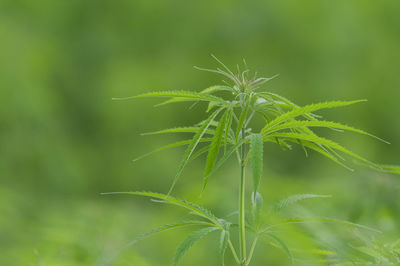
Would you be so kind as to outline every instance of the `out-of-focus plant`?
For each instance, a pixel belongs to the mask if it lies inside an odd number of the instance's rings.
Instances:
[[[288,206],[304,199],[328,197],[324,195],[304,194],[294,195],[280,201],[267,212],[262,211],[263,197],[258,191],[263,171],[263,153],[264,143],[274,143],[289,151],[293,144],[301,145],[307,155],[309,150],[316,151],[334,162],[351,170],[344,162],[343,155],[350,157],[376,170],[395,173],[399,171],[398,167],[380,165],[370,161],[329,139],[321,137],[312,130],[316,127],[327,128],[337,131],[350,131],[375,138],[383,142],[387,142],[362,130],[340,123],[324,120],[314,113],[320,110],[347,106],[367,100],[341,101],[332,101],[300,106],[277,94],[263,90],[263,85],[273,78],[259,78],[255,75],[251,75],[244,61],[245,70],[241,72],[238,66],[236,74],[215,57],[222,67],[214,70],[199,68],[198,69],[219,74],[230,80],[223,85],[214,85],[199,92],[189,91],[157,91],[126,98],[116,98],[116,100],[155,97],[169,98],[160,105],[173,103],[190,102],[196,103],[205,102],[209,105],[206,111],[208,117],[193,126],[171,128],[145,134],[150,135],[173,133],[194,133],[192,138],[167,145],[142,156],[138,159],[156,152],[179,146],[187,146],[171,186],[167,194],[151,192],[115,192],[111,194],[126,194],[143,196],[152,198],[155,202],[174,205],[185,209],[198,218],[164,225],[139,237],[129,244],[129,246],[155,233],[186,226],[202,227],[188,236],[179,246],[173,260],[173,265],[178,265],[184,254],[191,248],[194,243],[212,232],[220,232],[219,250],[222,265],[224,265],[225,250],[229,249],[238,266],[249,265],[253,257],[255,248],[260,237],[266,237],[292,257],[291,253],[284,241],[274,234],[274,230],[282,225],[310,222],[310,221],[333,222],[369,229],[364,226],[341,220],[317,217],[309,218],[298,218],[271,222],[271,216]],[[207,154],[202,190],[206,188],[209,179],[232,155],[236,156],[240,169],[238,183],[239,189],[237,223],[217,217],[210,211],[194,203],[179,199],[171,195],[175,186],[187,164],[203,154]],[[245,192],[245,185],[247,165],[251,170],[251,176],[253,183],[252,194],[247,196]],[[265,122],[261,128],[256,130],[252,124],[254,116],[260,116]],[[239,242],[236,248],[231,239],[231,233],[238,231]],[[251,200],[251,208],[245,211],[245,199]],[[251,241],[248,241],[247,232],[251,232]],[[359,250],[365,253],[367,249]]]

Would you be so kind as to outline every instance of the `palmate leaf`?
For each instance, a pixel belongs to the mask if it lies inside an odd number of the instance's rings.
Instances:
[[[173,261],[173,266],[177,266],[185,253],[198,241],[208,234],[214,231],[218,230],[218,228],[216,227],[207,227],[196,231],[188,236],[179,246],[175,254]]]
[[[191,99],[193,101],[210,101],[217,102],[224,105],[226,103],[225,100],[219,97],[207,94],[190,91],[159,91],[155,92],[151,92],[140,94],[140,95],[123,98],[113,98],[113,100],[125,100],[137,98],[158,97],[162,97],[181,98],[187,100],[187,101]]]
[[[280,130],[290,129],[294,128],[315,127],[320,127],[333,128],[351,131],[372,137],[388,144],[389,144],[387,141],[383,140],[376,136],[359,129],[354,128],[340,123],[328,121],[318,120],[311,120],[313,121],[305,120],[300,121],[298,120],[295,120],[280,124],[269,129],[264,132],[264,136]]]
[[[214,113],[210,115],[206,121],[201,126],[198,131],[193,138],[191,143],[189,145],[186,150],[183,158],[180,164],[179,165],[178,170],[175,176],[172,184],[170,189],[168,193],[169,194],[171,193],[177,181],[180,177],[184,168],[188,162],[193,152],[196,148],[203,135],[204,135],[208,128],[211,122],[218,114],[222,109],[217,109]]]
[[[204,190],[207,184],[209,176],[215,165],[220,148],[222,140],[224,134],[225,125],[228,113],[230,109],[226,110],[224,114],[220,120],[216,129],[215,132],[212,142],[211,142],[207,158],[205,169],[204,179],[203,183],[203,187],[202,189]]]
[[[262,175],[263,163],[263,143],[262,136],[259,134],[251,134],[250,137],[250,159],[252,172],[253,180],[253,194],[255,198],[260,182],[260,180]]]
[[[281,200],[277,203],[274,205],[273,210],[274,212],[278,212],[291,205],[303,200],[313,198],[323,198],[332,197],[329,195],[325,195],[305,194],[295,194],[297,195],[292,195],[286,198]]]
[[[338,144],[337,143],[327,139],[313,135],[309,135],[297,133],[275,133],[268,136],[269,137],[277,137],[290,140],[291,139],[298,140],[298,139],[322,145],[344,153],[354,158],[359,160],[368,165],[368,166],[377,170],[381,170],[381,168],[376,164],[354,153]]]
[[[305,114],[310,114],[310,113],[321,109],[325,109],[337,107],[346,106],[357,103],[362,102],[367,100],[357,100],[355,101],[333,101],[314,104],[304,106],[285,113],[277,117],[269,123],[262,129],[260,133],[262,135],[269,129],[274,126],[291,119]]]
[[[194,225],[205,226],[209,227],[214,225],[208,222],[192,220],[187,220],[185,221],[181,221],[173,223],[166,224],[152,230],[139,236],[125,245],[125,246],[120,249],[103,263],[100,265],[107,265],[111,263],[114,259],[124,251],[130,247],[143,240],[157,233],[163,232],[172,229]]]
[[[179,199],[168,195],[159,193],[151,192],[141,192],[135,191],[137,192],[114,192],[102,193],[102,195],[112,194],[116,194],[135,195],[148,197],[153,198],[158,200],[156,202],[162,203],[169,204],[181,207],[190,211],[191,214],[199,216],[208,220],[216,226],[223,229],[221,224],[218,218],[208,210],[200,206],[188,201]]]

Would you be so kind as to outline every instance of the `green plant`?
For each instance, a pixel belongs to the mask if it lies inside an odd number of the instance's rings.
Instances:
[[[284,242],[273,234],[273,229],[283,225],[313,221],[334,222],[369,229],[364,226],[341,220],[317,217],[306,219],[299,218],[285,220],[275,223],[270,223],[267,218],[280,211],[289,205],[305,199],[327,197],[323,195],[304,194],[291,196],[279,202],[268,212],[262,212],[263,198],[258,191],[263,171],[263,146],[265,142],[278,144],[284,149],[291,149],[291,144],[301,145],[305,152],[313,150],[325,156],[336,163],[349,169],[341,154],[347,155],[372,168],[381,171],[395,172],[399,169],[392,166],[388,167],[371,162],[333,141],[319,136],[312,129],[317,126],[340,131],[351,131],[385,141],[364,131],[340,123],[323,120],[315,112],[325,109],[348,106],[366,100],[344,101],[332,101],[300,106],[281,96],[261,89],[262,85],[273,78],[259,78],[255,75],[251,77],[247,69],[241,72],[238,67],[236,75],[214,56],[223,68],[214,70],[198,68],[198,69],[217,73],[229,79],[230,83],[210,87],[200,92],[186,91],[165,91],[151,92],[123,99],[155,97],[164,97],[169,98],[160,105],[183,102],[206,102],[208,117],[194,126],[170,128],[146,134],[149,135],[188,132],[194,134],[192,139],[185,140],[167,145],[138,158],[138,159],[159,151],[178,146],[187,146],[168,194],[149,192],[117,192],[117,193],[143,196],[152,198],[156,202],[175,205],[184,208],[199,219],[164,225],[134,240],[130,245],[155,233],[179,227],[197,225],[203,228],[189,235],[178,248],[172,263],[177,266],[182,257],[195,242],[212,232],[220,231],[219,249],[223,265],[225,250],[229,249],[238,265],[250,265],[258,239],[262,236],[267,236],[291,257],[291,252]],[[238,224],[215,216],[212,212],[196,204],[170,196],[184,169],[189,162],[207,152],[202,191],[206,188],[209,179],[221,165],[225,163],[230,156],[236,154],[240,169],[238,208]],[[245,191],[246,167],[250,163],[253,185],[251,197],[251,210],[245,211]],[[256,115],[261,116],[264,122],[263,126],[257,131],[252,128],[252,120]],[[230,237],[234,228],[238,230],[239,240],[238,251],[234,246]],[[248,250],[246,238],[249,231],[254,235]]]

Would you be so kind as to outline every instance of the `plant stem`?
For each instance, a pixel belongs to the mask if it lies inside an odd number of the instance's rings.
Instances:
[[[256,244],[257,244],[258,236],[259,235],[256,235],[253,241],[250,251],[249,256],[247,261],[247,265],[249,264],[252,258],[255,248]]]
[[[239,226],[240,230],[239,233],[240,247],[240,251],[241,265],[246,265],[246,248],[245,227],[245,167],[244,163],[245,159],[245,146],[244,142],[241,146],[241,160],[240,164],[241,172],[240,178],[239,211]],[[242,131],[242,139],[246,138],[245,137],[245,129],[243,126]]]
[[[238,257],[234,247],[233,247],[232,243],[230,239],[228,239],[228,244],[231,250],[236,262],[239,264],[241,263],[239,258]]]

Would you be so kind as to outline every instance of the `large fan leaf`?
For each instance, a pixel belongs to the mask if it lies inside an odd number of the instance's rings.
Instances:
[[[288,112],[284,113],[281,115],[277,117],[269,123],[260,131],[262,135],[270,128],[283,122],[302,115],[306,114],[310,114],[310,113],[321,109],[325,109],[337,107],[346,106],[357,103],[365,101],[366,100],[357,100],[355,101],[333,101],[314,104],[303,106],[305,107],[300,107]]]
[[[328,121],[317,120],[309,121],[307,120],[303,121],[299,121],[293,120],[273,127],[265,131],[264,132],[264,136],[280,130],[296,128],[309,127],[320,127],[333,128],[346,130],[370,136],[384,142],[389,144],[389,143],[373,135],[362,130],[351,127],[340,123]]]
[[[190,234],[179,246],[175,254],[173,261],[173,266],[177,266],[185,253],[198,241],[208,234],[216,230],[218,230],[218,228],[214,227],[207,227],[194,232],[195,233]]]
[[[381,168],[376,164],[354,153],[338,144],[337,143],[327,139],[313,135],[309,135],[298,133],[275,133],[268,136],[271,137],[277,137],[285,139],[303,140],[305,141],[314,142],[314,143],[329,147],[336,150],[340,151],[352,157],[361,161],[371,167],[377,170],[381,170]]]

